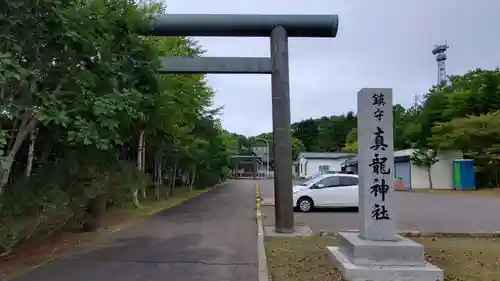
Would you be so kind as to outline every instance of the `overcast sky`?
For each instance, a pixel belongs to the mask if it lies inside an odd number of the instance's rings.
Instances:
[[[293,123],[307,118],[334,115],[356,110],[356,92],[363,87],[390,87],[394,89],[394,101],[407,106],[413,103],[415,95],[423,95],[437,80],[437,68],[435,60],[431,52],[433,45],[447,42],[450,47],[448,51],[447,74],[459,74],[473,68],[494,68],[500,65],[500,1],[496,0],[276,0],[166,0],[170,13],[303,14],[338,14],[340,23],[337,38],[290,39],[290,79],[291,113]],[[208,75],[209,84],[216,90],[215,106],[224,106],[222,118],[223,124],[227,130],[247,135],[254,135],[272,131],[270,75]],[[269,56],[269,38],[196,38],[207,51],[206,56]]]

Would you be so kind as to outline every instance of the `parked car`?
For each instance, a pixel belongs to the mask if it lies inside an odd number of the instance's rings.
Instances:
[[[339,174],[344,173],[344,172],[333,170],[329,170],[331,171],[327,171],[322,174]]]
[[[342,171],[329,170],[331,171],[322,172],[318,172],[310,176],[304,178],[303,176],[301,179],[302,180],[307,181],[325,174],[334,174],[344,173],[346,172],[340,172]]]
[[[318,172],[316,173],[311,175],[307,177],[303,178],[303,180],[307,181],[313,179],[322,175],[323,175],[323,172]]]
[[[323,174],[314,178],[307,180],[300,184],[293,187],[293,203],[295,208],[302,212],[309,212],[315,208],[328,207],[359,207],[358,192],[358,175],[338,173],[336,174]]]

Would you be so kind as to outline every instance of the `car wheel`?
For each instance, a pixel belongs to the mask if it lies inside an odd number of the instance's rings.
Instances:
[[[310,212],[313,208],[313,202],[310,198],[304,197],[305,198],[300,198],[297,203],[298,209],[302,212]]]

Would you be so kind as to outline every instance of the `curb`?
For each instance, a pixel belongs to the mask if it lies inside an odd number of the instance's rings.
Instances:
[[[257,183],[255,184],[256,196],[256,212],[257,234],[257,247],[258,269],[258,281],[272,281],[268,273],[267,260],[265,249],[264,238],[264,232],[262,220],[262,215],[260,209],[260,200],[261,202],[259,184]]]
[[[405,237],[413,238],[420,237],[437,237],[460,238],[500,238],[500,231],[488,232],[475,232],[471,233],[455,232],[430,232],[410,231],[399,232],[399,234]]]
[[[486,232],[475,232],[471,233],[457,232],[431,232],[409,231],[402,231],[397,233],[403,237],[412,238],[416,238],[420,237],[425,238],[441,237],[448,238],[500,238],[500,231]],[[321,231],[315,236],[336,236],[338,233],[334,233]],[[354,231],[357,232],[357,230],[346,230],[342,232],[350,232]]]

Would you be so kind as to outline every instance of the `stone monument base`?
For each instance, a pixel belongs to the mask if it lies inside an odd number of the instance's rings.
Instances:
[[[443,271],[439,268],[425,261],[423,246],[413,241],[399,235],[397,241],[373,241],[361,239],[358,232],[339,232],[337,237],[338,243],[338,247],[327,247],[330,256],[335,265],[342,273],[345,278],[350,281],[444,281]]]

